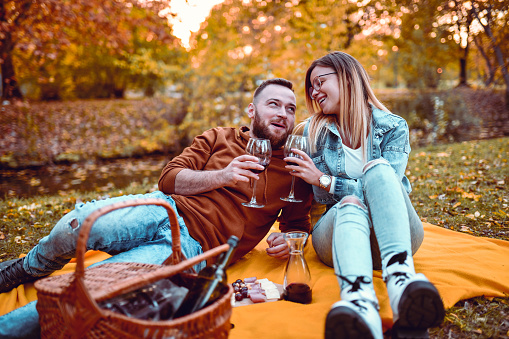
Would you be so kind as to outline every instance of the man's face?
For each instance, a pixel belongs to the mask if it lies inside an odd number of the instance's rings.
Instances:
[[[253,137],[269,139],[273,149],[281,148],[284,144],[288,136],[293,130],[295,119],[296,103],[296,99],[293,91],[286,87],[278,85],[269,85],[260,92],[255,103],[251,103],[248,108],[248,116],[252,119],[251,126],[251,136]]]

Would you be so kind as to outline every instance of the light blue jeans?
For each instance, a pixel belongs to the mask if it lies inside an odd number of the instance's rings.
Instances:
[[[143,205],[119,209],[99,217],[92,227],[86,249],[104,251],[114,256],[94,265],[115,262],[134,262],[156,264],[160,264],[169,257],[172,252],[172,242],[170,225],[167,212],[164,207],[153,205]],[[102,200],[76,204],[75,209],[60,219],[52,230],[49,235],[41,239],[38,244],[28,253],[24,262],[24,270],[35,276],[45,276],[56,270],[61,269],[74,255],[80,226],[88,215],[99,208],[120,201],[143,198],[157,198],[164,199],[177,211],[175,204],[172,198],[159,191],[146,194],[123,196]],[[40,336],[39,320],[35,301],[0,317],[0,338],[36,338]],[[181,235],[181,245],[183,254],[188,258],[203,253],[201,245],[190,236],[182,217],[178,216]],[[194,267],[197,271],[205,266],[207,262],[202,262]]]
[[[365,168],[362,179],[364,196],[360,206],[351,202],[344,202],[349,197],[344,197],[340,202],[330,208],[319,220],[312,231],[312,241],[314,249],[321,260],[329,266],[333,267],[337,276],[351,277],[354,281],[359,276],[366,277],[372,283],[373,269],[381,269],[381,262],[388,254],[406,251],[410,255],[414,254],[420,246],[424,237],[424,232],[422,224],[410,201],[407,193],[389,163],[381,158]],[[346,282],[338,278],[341,287]]]

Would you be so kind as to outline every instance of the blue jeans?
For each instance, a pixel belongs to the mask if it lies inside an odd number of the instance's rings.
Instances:
[[[99,217],[92,227],[86,249],[104,251],[114,256],[94,265],[115,262],[135,262],[155,264],[160,264],[172,254],[172,242],[170,225],[167,212],[164,207],[152,205],[137,206],[119,209]],[[38,244],[28,253],[24,262],[24,269],[32,275],[42,277],[62,268],[74,255],[80,226],[88,215],[99,208],[120,201],[143,198],[158,198],[166,200],[177,211],[175,204],[172,198],[159,191],[146,194],[123,196],[109,199],[76,204],[75,209],[60,219],[52,230],[49,235],[41,239]],[[40,336],[40,330],[38,316],[34,301],[5,315],[0,318],[0,338],[35,338]],[[181,245],[183,254],[188,258],[203,253],[201,245],[190,236],[182,217],[178,216],[181,235]],[[207,262],[203,262],[193,267],[198,271],[205,266]]]
[[[312,233],[312,241],[314,249],[319,257],[325,264],[334,267],[336,275],[352,277],[364,276],[372,279],[372,269],[381,269],[381,262],[388,254],[406,251],[410,255],[414,254],[420,246],[424,237],[424,233],[422,223],[417,215],[403,186],[396,176],[392,167],[385,160],[380,160],[366,167],[362,178],[364,198],[360,205],[344,201],[346,197],[327,211],[320,219],[315,226]],[[340,280],[340,286],[344,281]]]

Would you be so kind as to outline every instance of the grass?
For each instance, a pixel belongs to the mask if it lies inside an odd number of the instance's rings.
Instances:
[[[489,140],[467,142],[414,149],[409,160],[407,175],[413,186],[411,197],[418,213],[424,221],[461,232],[509,241],[509,225],[508,208],[509,192],[508,188],[509,174],[509,137]],[[42,237],[48,233],[61,216],[70,211],[77,201],[85,201],[126,194],[144,193],[156,189],[152,184],[134,184],[125,188],[112,188],[105,192],[80,192],[50,196],[39,196],[28,199],[9,198],[0,200],[0,261],[17,258],[19,254],[28,252]],[[509,338],[509,296],[506,298],[497,298],[489,299],[481,297],[461,301],[447,311],[445,321],[441,326],[430,331],[431,338]]]

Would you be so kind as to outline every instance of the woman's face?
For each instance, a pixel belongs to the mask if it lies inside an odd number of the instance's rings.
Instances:
[[[309,88],[309,93],[312,99],[313,99],[317,102],[324,114],[335,114],[339,111],[340,97],[338,80],[338,76],[334,68],[320,66],[316,66],[312,71],[310,76],[312,87]]]

